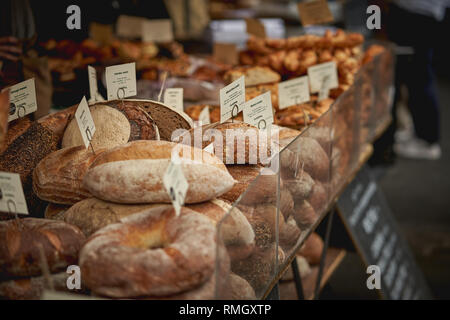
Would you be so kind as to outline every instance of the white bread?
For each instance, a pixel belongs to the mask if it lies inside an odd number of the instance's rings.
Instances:
[[[179,147],[178,152],[180,157],[182,170],[189,185],[184,203],[196,203],[210,200],[226,192],[232,188],[235,182],[222,162],[217,158],[205,151],[165,141],[134,141],[105,152],[91,166],[84,179],[84,185],[94,196],[103,200],[120,203],[171,203],[170,198],[163,184],[163,177],[171,161],[172,148]]]
[[[90,108],[91,113],[96,129],[93,137],[91,143],[94,149],[103,148],[110,148],[127,143],[130,137],[131,129],[130,123],[123,113],[113,108],[106,105],[97,105]],[[84,145],[82,137],[78,127],[76,119],[72,119],[64,133],[62,141],[62,148]]]

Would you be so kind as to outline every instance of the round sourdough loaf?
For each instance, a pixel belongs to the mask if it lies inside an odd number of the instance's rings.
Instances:
[[[111,148],[128,142],[130,138],[131,126],[126,116],[120,111],[105,105],[98,105],[90,107],[90,110],[96,129],[91,142],[92,147],[96,150],[100,148]],[[66,128],[62,141],[62,148],[65,148],[77,146],[84,146],[84,144],[76,119],[72,119]]]
[[[135,107],[145,111],[159,129],[159,136],[161,140],[172,141],[172,133],[178,129],[183,129],[188,130],[193,127],[193,123],[189,116],[183,112],[178,111],[174,108],[168,106],[162,103],[150,100],[128,99],[123,101],[119,100],[112,100],[107,102],[108,105],[119,108],[120,109],[122,105]]]
[[[246,280],[239,276],[231,272],[230,276],[231,296],[232,300],[256,300],[256,296],[254,290]]]
[[[91,197],[78,202],[69,208],[63,215],[63,219],[64,221],[80,228],[87,237],[89,236],[98,230],[110,224],[119,222],[123,218],[128,216],[157,206],[161,206],[161,204],[155,204],[133,205],[108,202],[95,198]]]
[[[106,296],[119,298],[149,296],[168,296],[196,288],[205,283],[213,275],[216,259],[216,229],[207,217],[183,207],[179,216],[175,215],[174,209],[170,205],[150,209],[143,212],[126,217],[119,223],[112,224],[101,229],[91,236],[81,250],[79,260],[84,282],[94,293]]]
[[[83,178],[89,167],[93,162],[105,149],[97,150],[95,154],[89,149],[87,149],[83,146],[85,145],[61,149],[49,155],[39,162],[33,173],[33,189],[37,196],[42,199],[53,203],[70,205],[75,203],[90,196],[89,191],[83,187]]]
[[[120,203],[171,203],[170,198],[163,183],[163,177],[171,162],[172,150],[179,155],[182,169],[189,186],[185,198],[185,203],[196,203],[210,200],[217,197],[230,190],[235,182],[222,162],[212,154],[202,150],[165,141],[134,141],[107,151],[101,154],[91,166],[84,179],[84,187],[96,197],[108,201]]]
[[[260,173],[262,166],[256,165],[228,165],[227,168],[232,177],[236,180],[236,182],[231,190],[220,196],[220,198],[233,203],[246,191],[248,187],[251,183]]]
[[[85,240],[83,233],[76,227],[61,221],[32,218],[25,218],[25,219],[5,221],[0,222],[0,275],[6,275],[7,277],[22,276],[36,276],[41,274],[41,260],[40,247],[42,247],[50,272],[57,272],[62,270],[69,265],[77,263],[78,252]]]
[[[232,261],[244,259],[250,255],[254,248],[255,244],[255,235],[251,225],[241,211],[237,207],[232,208],[230,204],[218,199],[214,199],[210,201],[198,204],[188,205],[188,208],[204,215],[212,220],[215,224],[219,224],[218,231],[226,247]]]
[[[285,149],[283,151],[280,155],[281,167],[290,169],[293,172],[301,172],[303,168],[313,178],[325,182],[329,179],[330,163],[329,158],[319,143],[314,139],[306,137],[298,137],[295,142]]]
[[[299,252],[299,254],[305,258],[309,264],[314,265],[319,264],[321,259],[322,252],[324,247],[324,243],[322,239],[317,233],[313,232],[305,241]]]
[[[214,154],[227,165],[244,164],[267,164],[271,155],[270,136],[265,130],[261,130],[247,123],[235,121],[235,122],[214,123],[192,129],[179,137],[178,142],[188,145],[203,149],[213,142],[214,148]]]

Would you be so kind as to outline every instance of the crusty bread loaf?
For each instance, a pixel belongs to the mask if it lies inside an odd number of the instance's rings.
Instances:
[[[69,208],[63,215],[63,220],[66,222],[76,226],[88,237],[98,230],[112,223],[116,223],[120,221],[120,219],[159,205],[157,204],[131,205],[107,202],[96,198],[91,197],[78,202]]]
[[[91,149],[86,149],[84,145],[70,148],[61,149],[45,157],[36,167],[33,173],[33,188],[35,193],[42,199],[54,203],[71,205],[90,196],[89,191],[83,187],[82,182],[85,175],[89,167],[93,162],[104,150],[100,149],[94,154]]]
[[[298,173],[296,178],[290,179],[283,179],[283,185],[289,190],[296,202],[307,199],[310,195],[312,191],[314,185],[314,181],[311,177],[306,171],[301,171],[303,172]]]
[[[92,136],[91,144],[94,150],[104,148],[108,149],[129,142],[131,131],[130,123],[123,113],[106,105],[97,105],[90,108],[91,115],[95,125],[96,130],[93,137]],[[65,148],[77,146],[83,146],[84,142],[79,129],[76,119],[72,119],[66,129],[61,144],[62,148]]]
[[[287,188],[284,187],[280,189],[280,202],[279,207],[280,205],[280,210],[286,220],[292,215],[294,207],[294,200],[291,193]]]
[[[232,189],[220,196],[220,198],[233,203],[246,191],[248,187],[255,178],[259,175],[262,168],[260,165],[230,165],[226,167],[231,175],[236,181]]]
[[[29,124],[27,120],[19,120],[19,122],[24,124],[25,130],[9,131],[7,135],[11,135],[12,141],[0,156],[0,171],[11,172],[20,174],[23,190],[31,216],[42,217],[44,211],[46,206],[46,203],[37,198],[32,189],[32,173],[37,164],[45,157],[51,153],[57,150],[58,144],[58,137],[52,131],[41,124],[36,122]],[[17,135],[19,131],[22,133]],[[7,136],[7,141],[10,139]]]
[[[59,140],[61,140],[69,122],[74,116],[76,109],[79,106],[77,105],[65,109],[61,111],[50,114],[41,118],[36,121],[41,124],[45,127],[49,129],[57,136]]]
[[[100,155],[92,165],[84,178],[84,185],[95,197],[112,202],[123,203],[170,203],[170,198],[163,184],[163,177],[171,161],[172,148],[178,148],[183,173],[189,185],[185,199],[185,203],[194,203],[206,201],[221,195],[231,189],[235,181],[228,172],[222,162],[217,158],[205,151],[164,141],[134,141],[107,151]]]
[[[159,136],[161,140],[172,141],[171,137],[173,132],[178,129],[184,129],[188,130],[193,127],[193,123],[189,116],[183,112],[177,111],[177,110],[162,103],[150,100],[127,99],[122,102],[121,100],[116,100],[108,101],[107,105],[119,108],[123,104],[126,106],[131,106],[139,108],[145,111],[159,129]]]
[[[246,280],[239,276],[231,272],[230,277],[230,284],[231,288],[232,300],[255,300],[256,298],[255,292],[254,290]]]
[[[267,164],[271,154],[270,141],[270,137],[265,130],[261,130],[251,125],[242,122],[234,121],[235,122],[214,123],[193,129],[179,137],[177,142],[203,149],[213,142],[214,148],[214,154],[226,164]]]
[[[23,118],[17,119],[8,124],[8,126],[4,142],[1,149],[0,150],[2,154],[18,137],[19,137],[24,134],[27,129],[31,126],[32,122],[29,117],[25,117]]]
[[[293,216],[298,226],[301,230],[306,230],[312,226],[318,219],[319,217],[313,208],[308,201],[304,200],[300,204],[296,204]]]
[[[236,80],[242,76],[245,76],[245,83],[246,87],[254,86],[262,84],[273,83],[281,81],[281,76],[276,72],[267,67],[255,66],[250,67],[237,67],[230,70],[225,73],[224,78],[225,83],[227,84],[231,83]]]
[[[152,119],[148,113],[139,106],[127,100],[122,101],[120,100],[112,100],[114,101],[100,102],[95,104],[90,107],[93,108],[99,105],[106,105],[110,107],[114,108],[123,113],[128,120],[130,124],[130,136],[128,141],[143,140],[160,140],[159,128],[158,124]]]
[[[213,220],[216,224],[220,224],[218,231],[227,249],[232,261],[244,259],[253,251],[255,243],[255,234],[250,224],[245,216],[238,208],[234,207],[233,210],[230,204],[218,199],[214,199],[210,201],[198,204],[188,205],[188,208],[204,215]]]
[[[301,234],[301,230],[298,227],[294,218],[291,215],[280,229],[279,238],[279,244],[288,255],[291,251],[299,239]]]
[[[311,177],[325,182],[329,179],[330,163],[328,156],[318,142],[312,138],[304,137],[298,137],[296,142],[290,145],[289,148],[284,149],[280,156],[281,165],[285,168],[289,168],[292,172],[300,172],[303,168]]]
[[[314,265],[319,264],[324,246],[324,243],[322,239],[317,233],[313,232],[305,241],[299,252],[299,254],[303,256],[307,261],[309,264]]]
[[[71,207],[68,205],[64,205],[52,203],[49,203],[44,213],[44,217],[47,219],[62,220],[63,222],[64,218],[64,213]]]
[[[326,184],[320,182],[316,180],[313,187],[310,195],[309,196],[308,201],[314,209],[316,212],[321,213],[325,210],[327,205],[328,205],[328,191],[326,187]]]
[[[82,232],[76,227],[61,221],[31,218],[20,219],[0,222],[0,274],[8,277],[21,276],[36,276],[41,274],[40,246],[42,247],[50,272],[57,272],[62,270],[69,265],[77,263],[78,253],[85,238]]]

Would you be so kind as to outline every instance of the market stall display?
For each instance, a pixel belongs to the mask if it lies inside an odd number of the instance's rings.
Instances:
[[[53,223],[78,233],[77,244],[70,253],[71,263],[81,265],[85,294],[108,298],[169,299],[263,299],[299,251],[302,268],[317,264],[323,244],[319,238],[310,235],[327,212],[335,197],[357,163],[362,148],[374,135],[379,119],[385,119],[389,109],[389,87],[393,78],[381,71],[393,62],[388,50],[378,45],[363,53],[361,35],[339,31],[321,36],[308,35],[287,39],[249,39],[247,50],[241,52],[240,61],[244,66],[219,68],[225,84],[245,76],[247,101],[270,90],[275,123],[268,132],[243,122],[241,114],[220,124],[220,106],[199,103],[186,108],[186,113],[154,100],[122,99],[94,103],[89,108],[97,131],[86,149],[75,118],[75,106],[35,121],[27,117],[11,122],[0,159],[0,171],[19,172],[32,216],[46,219],[28,218],[3,222],[5,227],[20,229],[21,223]],[[172,75],[188,78],[188,56],[171,45],[172,57],[156,57],[165,47],[125,44],[106,50],[86,42],[81,46],[72,48],[71,44],[47,44],[47,48],[66,55],[84,67],[86,61],[80,55],[102,60],[101,52],[108,56],[112,49],[136,61],[143,79],[155,80],[152,69],[158,73],[169,70]],[[330,89],[326,99],[312,91],[309,101],[281,109],[278,88],[280,81],[307,75],[309,68],[325,62],[336,62],[338,86]],[[176,157],[180,160],[181,171],[189,186],[179,216],[171,205],[174,196],[165,189],[165,173]],[[35,258],[30,267],[32,273],[9,272],[14,276],[41,277],[43,272]],[[203,69],[197,68],[192,79],[213,80],[218,73],[208,73],[204,64]],[[206,107],[211,124],[193,127]],[[0,280],[0,293],[14,286],[9,278]],[[32,294],[5,294],[6,297],[27,298],[36,296],[40,289]],[[4,254],[0,267],[15,263],[14,258]],[[62,241],[52,234],[47,241],[61,245]],[[64,270],[66,263],[51,269],[51,274]],[[13,219],[11,213],[2,213],[2,218]],[[42,280],[31,280],[42,288]],[[47,257],[50,267],[54,261]]]

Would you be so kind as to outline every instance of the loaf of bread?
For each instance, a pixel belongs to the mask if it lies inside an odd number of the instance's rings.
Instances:
[[[277,199],[278,177],[279,176],[272,172],[267,169],[263,169],[264,173],[259,175],[250,185],[242,197],[240,201],[241,203],[249,206],[253,206],[261,204],[268,204],[277,205]]]
[[[309,196],[308,201],[317,213],[322,213],[324,209],[325,210],[329,200],[328,195],[327,184],[321,183],[322,182],[316,180]]]
[[[165,141],[134,141],[107,151],[101,154],[91,166],[84,179],[84,185],[89,192],[96,197],[108,201],[122,203],[170,203],[171,200],[163,184],[163,177],[171,161],[172,149],[177,148],[175,152],[179,152],[183,172],[189,186],[185,198],[185,203],[196,203],[210,200],[221,195],[231,189],[235,182],[222,162],[211,154],[202,150]]]
[[[305,200],[295,206],[293,216],[298,226],[301,230],[307,230],[317,221],[319,217],[312,206],[310,204],[307,200]]]
[[[33,173],[33,188],[38,197],[44,200],[59,204],[71,205],[90,196],[89,191],[83,187],[83,179],[89,167],[99,155],[100,156],[104,149],[97,150],[94,155],[91,149],[87,149],[83,146],[72,147],[59,150],[49,155],[39,162]]]
[[[228,165],[227,168],[229,172],[236,182],[232,189],[220,196],[220,199],[223,199],[232,203],[236,201],[247,189],[253,180],[259,175],[262,168],[260,165]]]
[[[195,128],[184,134],[179,137],[178,142],[188,145],[203,149],[213,142],[214,148],[214,154],[226,164],[268,164],[271,153],[270,137],[265,130],[261,130],[251,125],[241,122],[234,122],[214,123]]]
[[[108,149],[129,142],[131,131],[131,124],[123,113],[106,105],[97,105],[90,108],[91,115],[95,125],[96,130],[92,138],[91,143],[92,147],[96,150],[104,148]],[[66,128],[62,141],[62,148],[67,148],[77,146],[85,146],[76,119],[72,119]]]
[[[102,106],[106,105],[119,111],[128,119],[130,126],[130,135],[127,141],[144,140],[160,140],[159,130],[159,126],[145,110],[139,106],[127,100],[122,101],[120,100],[112,100],[114,101],[103,102],[97,103],[91,106],[91,109],[98,106]],[[105,134],[109,134],[106,131]]]
[[[142,110],[144,110],[159,129],[159,136],[161,140],[172,141],[172,133],[178,129],[183,129],[188,130],[193,127],[193,123],[189,116],[184,113],[177,110],[162,103],[150,100],[127,99],[122,102],[121,100],[114,100],[106,102],[109,106],[116,107],[120,110],[123,104],[128,107],[130,106],[137,107]],[[137,138],[132,140],[138,140]]]
[[[158,206],[158,204],[150,204],[136,205],[112,203],[91,197],[78,202],[69,208],[63,215],[63,220],[68,223],[76,226],[88,237],[98,230],[112,223],[116,223],[120,221],[120,219],[153,207]]]
[[[289,169],[294,173],[301,172],[303,168],[312,178],[325,182],[329,179],[330,163],[329,158],[327,154],[316,140],[306,137],[298,137],[296,142],[290,145],[289,148],[284,149],[280,156],[281,166]]]
[[[51,153],[57,150],[58,146],[58,137],[52,131],[41,124],[36,122],[30,123],[25,119],[19,119],[19,126],[14,126],[8,131],[6,140],[8,145],[6,149],[0,156],[0,171],[11,172],[20,174],[23,190],[31,216],[42,217],[44,211],[46,207],[46,203],[38,198],[34,193],[32,187],[32,173],[37,164],[44,158]]]
[[[232,300],[256,300],[256,296],[254,290],[246,280],[239,276],[231,272],[230,277],[230,284],[231,288]]]
[[[279,238],[279,244],[286,253],[289,254],[291,253],[291,249],[295,246],[299,239],[301,234],[301,231],[297,225],[295,220],[291,215],[286,221],[280,229]]]
[[[210,201],[198,204],[188,205],[188,208],[204,215],[211,219],[214,223],[218,225],[218,232],[226,247],[229,255],[232,261],[244,259],[248,257],[254,249],[255,243],[255,235],[252,227],[243,213],[235,206],[232,211],[232,206],[228,203],[218,199],[214,199]]]
[[[32,218],[25,218],[25,219],[5,221],[0,222],[0,275],[8,277],[24,276],[25,277],[36,276],[41,274],[41,260],[40,247],[42,247],[51,274],[65,269],[68,265],[76,264],[78,259],[78,252],[85,239],[83,233],[76,227],[61,221]]]
[[[245,86],[248,87],[264,84],[279,82],[281,80],[281,76],[276,72],[267,67],[254,66],[252,67],[237,67],[230,70],[225,73],[224,78],[224,82],[227,84],[231,83],[236,80],[242,76],[245,76]]]
[[[324,243],[322,239],[317,233],[313,232],[305,241],[299,252],[299,254],[305,258],[309,264],[314,265],[319,264],[320,262],[324,246]]]
[[[314,181],[311,177],[306,171],[298,172],[296,178],[288,179],[283,179],[283,184],[290,192],[295,200],[299,201],[307,199],[310,195],[312,191],[314,185]]]
[[[49,219],[60,220],[64,221],[64,213],[71,207],[68,205],[60,205],[62,204],[49,203],[44,213],[44,218]]]

